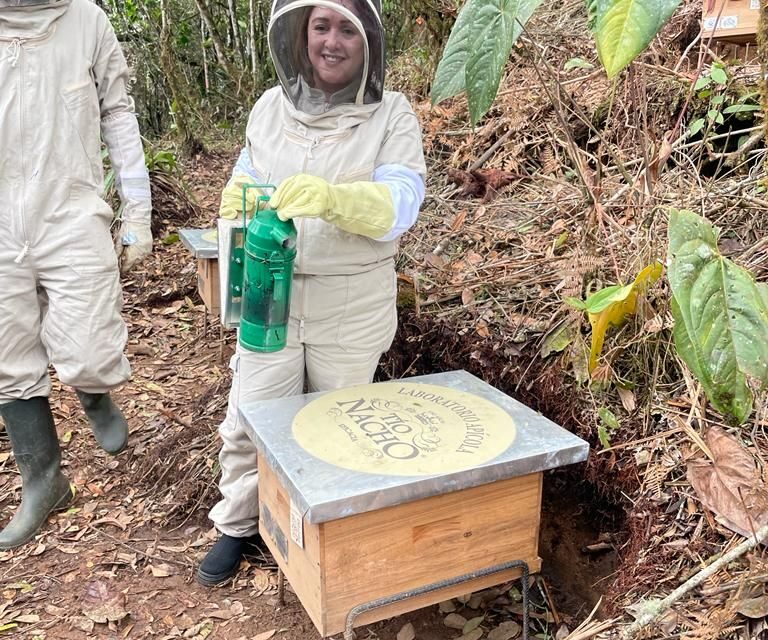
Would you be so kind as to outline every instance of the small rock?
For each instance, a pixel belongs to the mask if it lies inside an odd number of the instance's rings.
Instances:
[[[565,624],[561,624],[558,629],[555,635],[555,640],[565,640],[570,633],[569,628]]]
[[[466,635],[478,628],[483,621],[485,616],[479,616],[470,619],[467,621],[462,629],[462,633]]]
[[[455,629],[462,630],[464,626],[467,622],[467,619],[459,614],[455,613],[450,613],[445,617],[444,621],[444,625],[449,628]]]
[[[513,621],[505,621],[489,632],[487,640],[511,640],[521,633],[521,629],[520,625]]]
[[[450,613],[456,611],[456,606],[452,600],[448,600],[439,603],[439,611],[442,613]]]
[[[396,640],[415,640],[415,631],[412,623],[406,623],[400,630],[397,635]]]

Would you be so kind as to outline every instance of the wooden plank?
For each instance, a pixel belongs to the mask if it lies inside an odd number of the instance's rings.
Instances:
[[[260,509],[259,532],[318,630],[323,627],[322,616],[323,608],[322,601],[320,568],[322,555],[319,526],[303,522],[303,537],[304,549],[300,548],[290,537],[290,504],[289,497],[271,468],[260,457],[259,462],[259,501]],[[265,518],[264,507],[268,510],[269,516]],[[270,518],[275,525],[269,523]]]
[[[325,636],[343,631],[348,611],[356,605],[517,559],[528,561],[532,571],[539,571],[538,534],[541,496],[541,473],[536,473],[320,524],[324,536],[325,556],[323,566],[325,613],[321,633]],[[514,578],[519,572],[511,571],[477,580],[473,583],[410,599],[372,612],[358,619],[359,625],[389,617]]]
[[[219,315],[220,311],[220,294],[219,271],[218,260],[214,258],[200,258],[198,261],[197,276],[198,290],[200,296],[209,312],[214,315]]]

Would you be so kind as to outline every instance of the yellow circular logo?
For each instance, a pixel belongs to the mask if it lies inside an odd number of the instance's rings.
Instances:
[[[293,437],[304,450],[327,463],[351,470],[376,474],[410,476],[439,474],[475,467],[491,460],[506,450],[516,438],[516,428],[510,415],[492,402],[468,393],[434,385],[394,382],[365,385],[330,392],[311,402],[297,413],[292,426]]]

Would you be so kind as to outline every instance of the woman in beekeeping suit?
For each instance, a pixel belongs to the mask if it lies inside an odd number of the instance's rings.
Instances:
[[[330,390],[371,381],[381,354],[389,348],[396,330],[396,279],[394,260],[397,238],[414,224],[424,195],[425,167],[419,123],[403,94],[384,90],[384,37],[378,0],[276,0],[268,30],[269,47],[281,85],[264,92],[251,111],[246,131],[246,143],[221,199],[220,216],[230,218],[241,216],[241,186],[245,183],[269,183],[279,185],[269,202],[283,220],[294,219],[298,236],[287,347],[276,353],[252,353],[239,349],[232,359],[233,378],[227,415],[219,429],[223,444],[220,455],[222,499],[209,514],[221,535],[198,569],[198,580],[205,585],[218,584],[234,574],[248,545],[258,541],[258,521],[256,451],[236,410],[241,403],[316,391]],[[253,208],[253,195],[246,207]]]
[[[129,379],[130,369],[124,354],[126,327],[120,315],[121,297],[117,256],[109,228],[114,215],[102,197],[104,180],[100,150],[101,138],[106,142],[123,206],[122,224],[117,247],[124,271],[151,252],[149,181],[132,101],[127,94],[128,69],[106,14],[89,0],[0,0],[0,410],[22,480],[22,502],[10,523],[0,533],[0,550],[15,547],[32,538],[52,510],[66,505],[71,497],[70,485],[60,470],[60,450],[48,397],[51,387],[47,369],[52,363],[61,382],[75,388],[100,446],[113,455],[125,447],[128,433],[126,421],[110,399],[109,391]]]

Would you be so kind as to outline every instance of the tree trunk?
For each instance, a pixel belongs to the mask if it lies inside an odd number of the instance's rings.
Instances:
[[[205,94],[207,95],[210,89],[209,80],[209,73],[208,66],[207,53],[205,43],[206,33],[205,24],[202,17],[200,22],[201,38],[201,42],[203,66],[204,78],[204,82]]]
[[[173,45],[171,39],[170,21],[166,11],[165,0],[161,0],[161,30],[159,36],[159,62],[172,96],[174,118],[182,146],[185,150],[193,152],[198,151],[202,148],[200,141],[196,138],[191,129],[192,115],[188,106],[191,102],[179,80],[184,75],[178,67],[176,59],[173,54]]]
[[[255,23],[256,19],[255,10],[255,0],[249,0],[249,43],[251,67],[253,81],[255,86],[258,84],[257,67],[256,40],[255,33]]]
[[[233,37],[233,44],[235,49],[238,53],[238,55],[242,55],[242,51],[240,45],[239,30],[236,13],[235,0],[228,0],[229,15]]]
[[[210,12],[205,4],[205,0],[195,0],[195,3],[210,35],[216,56],[218,62],[224,70],[228,78],[237,86],[236,93],[240,94],[240,79],[236,69],[224,54],[224,46],[215,28]]]

